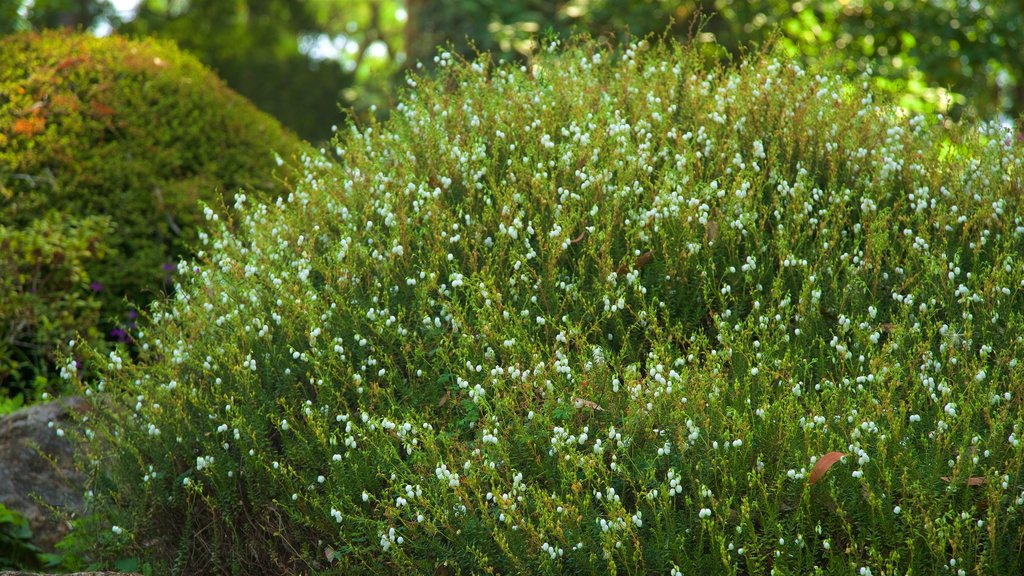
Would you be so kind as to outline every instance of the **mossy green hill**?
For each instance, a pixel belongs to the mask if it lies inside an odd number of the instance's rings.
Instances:
[[[256,197],[272,199],[288,193],[274,171],[287,175],[273,154],[291,163],[304,144],[232,91],[194,59],[168,43],[55,32],[40,34],[18,34],[0,39],[0,228],[4,245],[0,285],[5,301],[0,306],[0,385],[12,390],[30,386],[33,377],[48,378],[54,346],[64,343],[78,331],[96,336],[98,324],[110,329],[109,317],[123,318],[131,304],[143,306],[167,286],[168,270],[196,239],[196,224],[202,218],[201,201],[217,207],[241,189]]]
[[[103,463],[92,469],[93,514],[79,524],[86,550],[101,563],[136,556],[159,571],[186,573],[764,574],[1021,573],[1024,493],[1022,466],[1024,223],[1021,218],[1022,148],[1015,135],[997,124],[948,124],[937,118],[908,116],[854,82],[763,53],[726,68],[708,66],[694,49],[637,44],[609,52],[587,44],[542,52],[522,67],[457,62],[441,54],[439,78],[409,78],[409,91],[386,123],[360,126],[338,137],[339,167],[314,167],[286,202],[243,202],[209,231],[197,260],[180,264],[176,299],[160,304],[141,330],[139,358],[83,352],[102,379],[80,383],[95,403],[82,432],[87,454]]]

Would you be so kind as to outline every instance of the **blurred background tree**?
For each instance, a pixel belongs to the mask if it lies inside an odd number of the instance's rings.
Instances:
[[[306,139],[316,141],[329,139],[331,124],[341,124],[344,118],[338,106],[344,90],[352,85],[352,75],[344,71],[337,61],[313,58],[303,50],[303,39],[321,32],[322,27],[311,3],[303,0],[147,0],[138,5],[130,19],[115,26],[118,32],[136,36],[151,36],[175,40],[180,47],[196,55],[232,87]]]
[[[0,0],[0,32],[62,26],[174,39],[222,76],[230,85],[306,138],[318,143],[330,137],[330,126],[345,121],[338,104],[362,114],[373,105],[386,111],[394,83],[403,69],[421,61],[429,68],[439,45],[467,56],[486,51],[501,59],[522,59],[535,47],[538,36],[565,37],[581,32],[609,40],[663,34],[721,46],[726,57],[774,38],[792,55],[812,62],[829,58],[852,75],[871,70],[876,86],[896,94],[907,109],[1008,119],[1024,113],[1024,5],[1018,0],[761,0],[51,0]]]
[[[110,0],[0,0],[0,33],[4,34],[24,30],[46,28],[71,27],[75,28],[79,27],[88,28],[100,20],[109,19],[115,16],[116,10]]]
[[[842,0],[797,1],[783,0],[573,0],[559,3],[540,0],[485,0],[472,3],[460,0],[406,0],[409,15],[406,34],[410,60],[428,57],[438,43],[451,42],[458,52],[471,53],[470,46],[508,56],[531,51],[535,34],[547,31],[563,36],[580,32],[600,37],[659,34],[718,44],[733,56],[742,49],[775,38],[791,54],[811,62],[829,58],[852,75],[871,70],[878,88],[896,93],[905,107],[917,111],[943,111],[958,115],[968,109],[982,117],[1017,116],[1024,112],[1024,4],[1019,0]]]

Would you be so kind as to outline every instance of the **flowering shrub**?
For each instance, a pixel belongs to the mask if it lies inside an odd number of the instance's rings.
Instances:
[[[195,225],[203,219],[197,201],[204,200],[217,207],[241,188],[272,199],[286,191],[273,173],[279,169],[273,151],[291,159],[303,146],[272,119],[235,94],[195,60],[166,43],[54,32],[6,36],[0,42],[0,226],[5,234],[26,235],[46,217],[52,222],[87,222],[106,218],[111,225],[100,238],[107,256],[82,259],[76,243],[58,244],[67,234],[40,235],[47,247],[34,256],[16,249],[0,251],[0,269],[18,272],[0,281],[11,296],[0,301],[0,323],[7,337],[0,347],[0,395],[31,386],[36,376],[48,379],[55,351],[76,329],[87,335],[110,331],[107,319],[121,317],[127,310],[124,298],[142,307],[167,286],[165,265],[173,266],[195,240]],[[68,282],[60,269],[78,266]],[[34,303],[29,310],[19,304],[28,299]],[[43,269],[42,280],[28,278]]]
[[[100,562],[135,554],[177,573],[765,573],[1020,573],[1024,502],[1022,471],[1022,289],[1021,146],[1002,126],[948,124],[942,118],[906,117],[862,87],[763,53],[733,68],[710,68],[690,48],[647,48],[642,42],[613,53],[587,43],[543,52],[522,68],[439,59],[439,78],[409,78],[409,91],[386,123],[365,125],[338,137],[339,167],[309,158],[308,175],[285,201],[263,205],[239,195],[228,219],[208,211],[212,227],[196,260],[179,263],[177,297],[156,307],[138,335],[141,355],[91,355],[103,379],[81,384],[95,404],[81,431],[93,465],[89,547]]]

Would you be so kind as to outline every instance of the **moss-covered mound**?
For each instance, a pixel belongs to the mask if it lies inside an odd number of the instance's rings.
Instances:
[[[128,311],[123,298],[141,306],[163,289],[172,266],[194,240],[202,200],[216,207],[242,189],[257,197],[274,198],[287,193],[275,176],[275,152],[283,159],[293,158],[302,146],[296,138],[227,87],[197,61],[166,43],[53,32],[10,36],[0,40],[0,240],[5,246],[0,262],[4,278],[0,282],[0,387],[15,388],[36,376],[45,377],[55,343],[64,342],[76,331],[90,333],[97,318],[121,317]],[[97,218],[109,220],[110,234],[90,235],[84,251],[53,245],[53,237],[81,238],[80,228],[97,229]],[[67,299],[82,304],[79,308],[93,310],[92,302],[103,303],[99,314],[64,314]],[[53,225],[41,230],[38,223],[49,215]],[[38,232],[30,242],[22,237],[32,228]],[[33,244],[54,247],[51,252],[35,250]]]
[[[602,51],[587,45],[537,57],[525,68],[443,62],[439,79],[410,79],[412,88],[386,124],[365,126],[341,137],[342,169],[306,181],[286,204],[244,204],[210,239],[200,261],[180,265],[180,291],[144,329],[147,348],[135,362],[123,355],[95,357],[105,380],[84,386],[98,402],[86,425],[93,458],[104,458],[91,481],[95,514],[80,526],[101,560],[137,555],[158,569],[187,573],[374,573],[627,574],[898,573],[1020,573],[1024,505],[1024,383],[1022,148],[1014,135],[995,125],[945,125],[938,118],[907,117],[854,84],[767,55],[728,69],[709,68],[687,48]]]

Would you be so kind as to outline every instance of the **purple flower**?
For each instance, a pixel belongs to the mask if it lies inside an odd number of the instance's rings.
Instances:
[[[165,272],[171,273],[176,270],[176,265],[168,262],[169,263],[164,263],[162,267]]]
[[[94,292],[99,292],[103,290],[104,288],[103,284],[97,281],[93,281],[89,284],[89,288]]]

